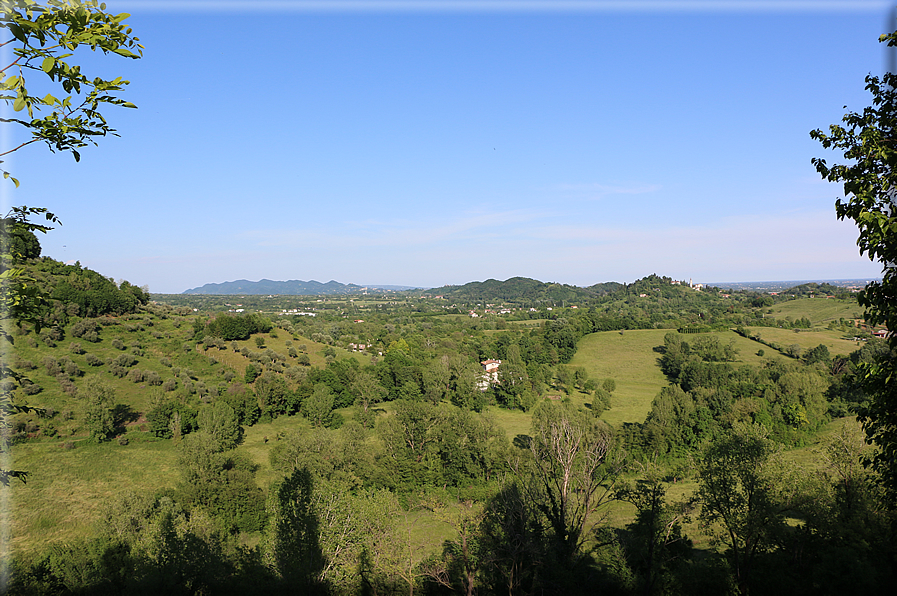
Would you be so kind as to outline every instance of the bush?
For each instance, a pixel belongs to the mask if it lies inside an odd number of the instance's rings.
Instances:
[[[177,387],[177,381],[173,378],[169,378],[164,382],[162,386],[163,390],[167,392],[174,391]]]
[[[48,347],[56,347],[57,344],[51,336],[50,330],[45,328],[40,332],[39,336],[42,342]]]
[[[64,380],[60,379],[60,383],[63,391],[65,393],[71,397],[76,397],[78,392],[77,388],[74,384],[68,377],[64,377]]]
[[[48,375],[55,376],[62,371],[57,360],[51,356],[47,356],[42,361],[43,365],[46,369]]]
[[[102,366],[104,362],[100,358],[93,354],[88,353],[85,357],[86,363],[90,366]]]
[[[32,361],[28,360],[23,360],[16,356],[14,363],[14,367],[19,369],[26,370],[32,370],[36,368]]]
[[[29,382],[27,383],[23,383],[21,387],[22,391],[25,395],[35,395],[41,392],[42,388],[37,384]]]
[[[148,384],[152,386],[158,386],[162,384],[162,380],[161,376],[157,373],[153,371],[147,371],[145,374],[145,379]]]
[[[117,441],[120,446],[124,446],[128,445],[129,441],[129,440],[126,435],[122,435],[118,437]]]
[[[111,343],[112,346],[116,349],[120,350],[124,350],[125,346],[123,342],[118,338],[115,338]]]
[[[144,381],[145,377],[145,372],[137,368],[132,368],[129,372],[127,376],[128,380],[129,380],[135,383],[139,383]]]
[[[83,354],[85,350],[82,348],[82,344],[79,342],[71,342],[69,346],[69,352],[79,355]]]
[[[114,363],[120,366],[125,367],[130,367],[134,365],[138,362],[138,359],[134,356],[130,354],[120,354],[114,361]]]
[[[100,329],[95,320],[83,319],[74,324],[69,331],[73,337],[81,338],[94,343],[99,341],[99,331]]]
[[[81,376],[84,374],[74,362],[70,361],[65,364],[65,373],[71,377],[76,377]]]
[[[260,373],[254,364],[250,363],[246,366],[244,375],[244,379],[245,383],[249,384],[253,383]]]
[[[164,357],[160,359],[160,364],[161,364],[166,367],[171,368],[172,364],[170,359],[166,357]]]

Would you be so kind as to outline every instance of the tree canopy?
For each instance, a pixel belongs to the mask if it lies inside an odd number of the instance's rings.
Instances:
[[[818,128],[809,134],[826,148],[841,151],[847,163],[829,166],[825,159],[815,157],[811,162],[826,181],[843,183],[844,196],[835,202],[838,219],[852,219],[859,228],[858,245],[861,253],[882,264],[883,277],[881,282],[871,282],[858,297],[860,305],[866,307],[866,322],[872,325],[884,325],[893,332],[897,329],[897,215],[895,195],[897,191],[897,105],[897,73],[885,73],[882,77],[866,76],[866,88],[872,96],[872,104],[859,112],[848,112],[842,119],[843,125],[832,124],[827,134]],[[859,413],[869,440],[881,448],[873,461],[892,491],[897,492],[897,380],[894,374],[896,339],[892,334],[890,340],[892,350],[864,369],[864,386],[871,400]],[[881,36],[880,41],[891,47],[897,46],[897,32]]]

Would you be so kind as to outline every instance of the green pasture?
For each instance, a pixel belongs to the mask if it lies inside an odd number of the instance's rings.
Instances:
[[[171,441],[151,440],[143,433],[128,433],[134,440],[123,446],[115,442],[99,445],[76,439],[74,449],[64,449],[61,440],[34,442],[14,446],[12,451],[14,468],[29,471],[27,483],[11,482],[12,517],[10,545],[14,552],[25,554],[42,551],[53,542],[69,542],[92,534],[96,522],[101,519],[103,508],[116,496],[130,491],[142,494],[152,494],[163,488],[173,488],[179,477],[176,462],[176,451]]]
[[[612,378],[616,383],[611,408],[602,415],[607,422],[616,426],[626,422],[643,422],[649,411],[654,398],[667,381],[657,364],[658,353],[653,351],[653,347],[663,345],[663,336],[671,330],[640,330],[600,332],[588,335],[580,340],[576,354],[571,362],[571,366],[582,366],[588,371],[589,377],[597,380]]]
[[[773,316],[778,319],[785,319],[789,316],[796,320],[806,316],[814,325],[826,325],[831,321],[837,321],[842,318],[847,319],[863,318],[863,308],[859,306],[855,300],[828,299],[820,297],[818,298],[805,298],[787,301],[777,304],[771,308]]]
[[[843,332],[817,328],[809,330],[782,329],[775,327],[750,327],[750,334],[757,335],[765,341],[779,344],[783,349],[794,344],[801,346],[802,352],[822,344],[827,346],[832,355],[840,354],[846,355],[862,347],[862,342],[842,339]],[[759,342],[750,342],[755,346],[754,351],[764,349],[766,357],[775,351]]]

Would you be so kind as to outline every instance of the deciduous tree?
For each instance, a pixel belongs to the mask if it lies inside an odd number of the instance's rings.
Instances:
[[[90,434],[91,440],[102,442],[110,439],[114,431],[114,421],[113,410],[115,399],[115,392],[110,384],[97,376],[88,376],[80,390],[86,401],[85,422]]]
[[[614,483],[622,468],[622,460],[615,451],[612,434],[605,423],[565,402],[545,401],[533,412],[531,450],[533,458],[530,476],[523,485],[529,488],[529,496],[544,516],[550,528],[554,542],[554,551],[561,563],[572,567],[577,563],[587,531],[597,521],[593,513],[612,496]]]
[[[858,296],[859,303],[866,308],[866,322],[871,325],[884,325],[891,331],[897,330],[897,78],[897,73],[887,73],[880,77],[870,75],[866,77],[866,88],[871,95],[871,105],[858,112],[849,111],[842,119],[843,125],[832,124],[827,133],[819,129],[810,132],[810,136],[820,142],[824,148],[841,151],[847,163],[830,166],[823,158],[814,158],[811,162],[826,181],[843,183],[844,197],[835,201],[837,218],[854,220],[859,230],[858,244],[860,253],[881,264],[883,269],[881,282],[870,282]],[[868,439],[879,447],[873,462],[892,494],[897,494],[897,365],[894,356],[897,338],[892,332],[890,340],[892,351],[873,365],[864,365],[861,376],[870,402],[859,410],[859,418],[863,423]],[[881,36],[880,41],[891,47],[897,46],[897,32]]]

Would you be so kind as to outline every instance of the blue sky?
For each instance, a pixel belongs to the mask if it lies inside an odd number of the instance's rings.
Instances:
[[[104,114],[120,134],[83,151],[81,163],[33,144],[5,163],[23,184],[3,187],[5,204],[46,205],[64,224],[42,239],[44,254],[164,293],[235,279],[295,279],[430,287],[520,276],[584,286],[606,281],[629,282],[652,273],[705,282],[876,277],[881,269],[858,254],[855,227],[833,214],[840,187],[822,182],[809,160],[818,155],[837,161],[808,136],[809,130],[841,121],[845,106],[858,111],[869,103],[863,77],[881,73],[886,58],[877,36],[891,29],[886,2],[401,2],[108,2],[111,12],[131,12],[129,23],[146,48],[142,60],[84,55],[83,70],[130,79],[125,96],[138,110],[110,109]]]

